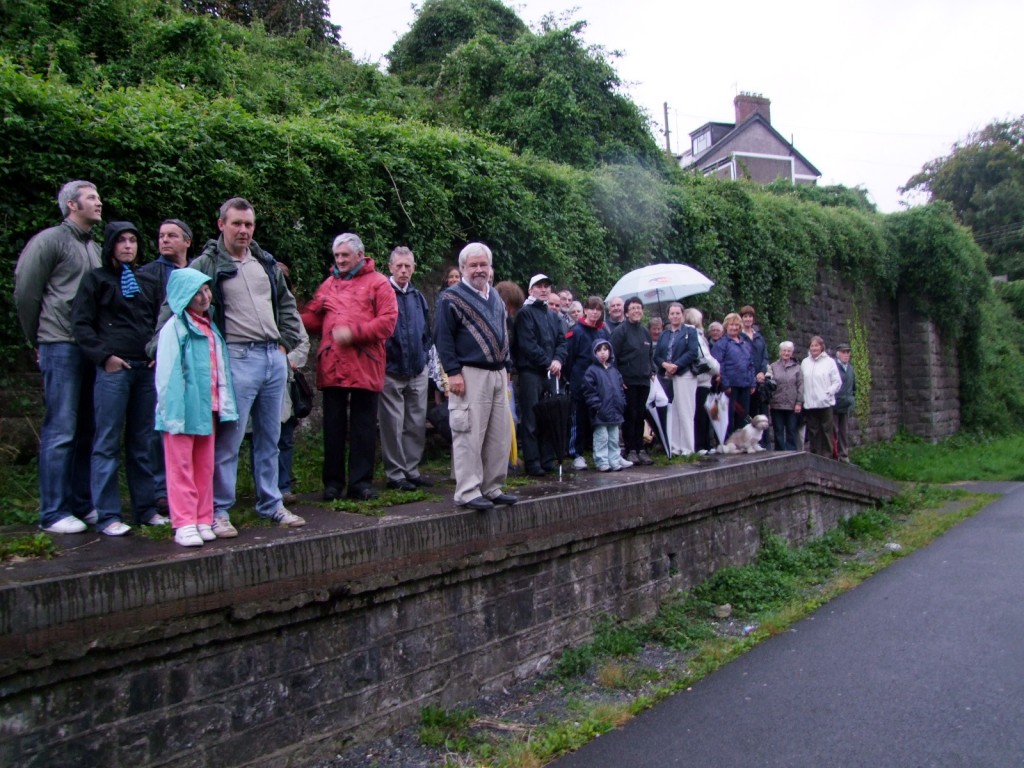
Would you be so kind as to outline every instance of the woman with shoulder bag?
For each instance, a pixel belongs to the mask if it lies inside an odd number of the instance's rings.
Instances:
[[[697,378],[690,368],[699,360],[698,332],[693,326],[684,324],[684,308],[677,302],[673,302],[668,309],[669,325],[660,336],[655,352],[655,363],[659,376],[668,377],[672,384],[672,399],[669,411],[668,430],[672,455],[688,456],[695,452],[694,437],[694,427],[697,393]]]

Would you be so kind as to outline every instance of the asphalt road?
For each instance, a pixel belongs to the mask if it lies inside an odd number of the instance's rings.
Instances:
[[[1024,484],[1001,484],[1007,494],[924,549],[906,557],[706,679],[553,764],[554,768],[620,768],[809,766],[1024,767]]]

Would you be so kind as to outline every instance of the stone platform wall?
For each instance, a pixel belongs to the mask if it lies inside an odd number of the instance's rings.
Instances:
[[[578,485],[538,485],[520,505],[483,514],[448,509],[406,512],[404,517],[362,518],[345,530],[280,532],[261,543],[240,542],[181,557],[77,567],[72,558],[40,563],[0,576],[0,764],[23,766],[274,766],[333,753],[340,745],[413,723],[425,704],[449,706],[535,674],[564,648],[587,639],[600,616],[649,617],[666,594],[696,583],[723,565],[747,563],[756,552],[763,526],[799,543],[896,491],[893,485],[853,468],[803,453],[737,458],[639,476],[589,479]]]
[[[892,438],[901,427],[912,434],[935,442],[960,430],[959,367],[955,349],[940,338],[933,323],[913,310],[907,299],[894,300],[878,295],[868,286],[856,285],[832,270],[821,269],[813,293],[808,301],[794,303],[789,323],[783,337],[794,341],[799,359],[805,356],[811,335],[821,335],[830,351],[839,343],[851,341],[850,327],[856,315],[867,332],[868,356],[872,378],[870,417],[868,425],[860,425],[856,417],[851,420],[850,438],[853,445],[883,441]],[[777,349],[769,349],[769,358],[777,359]]]

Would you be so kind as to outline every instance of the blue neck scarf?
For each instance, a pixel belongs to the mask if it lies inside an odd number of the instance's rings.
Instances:
[[[126,264],[122,266],[121,275],[121,291],[124,298],[128,299],[132,298],[140,292],[140,288],[135,276],[130,266]]]

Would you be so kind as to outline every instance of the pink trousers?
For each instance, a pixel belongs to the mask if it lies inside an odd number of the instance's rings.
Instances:
[[[188,525],[204,524],[213,525],[213,480],[215,435],[195,435],[163,433],[164,456],[166,469],[168,498],[172,527],[176,529]]]

